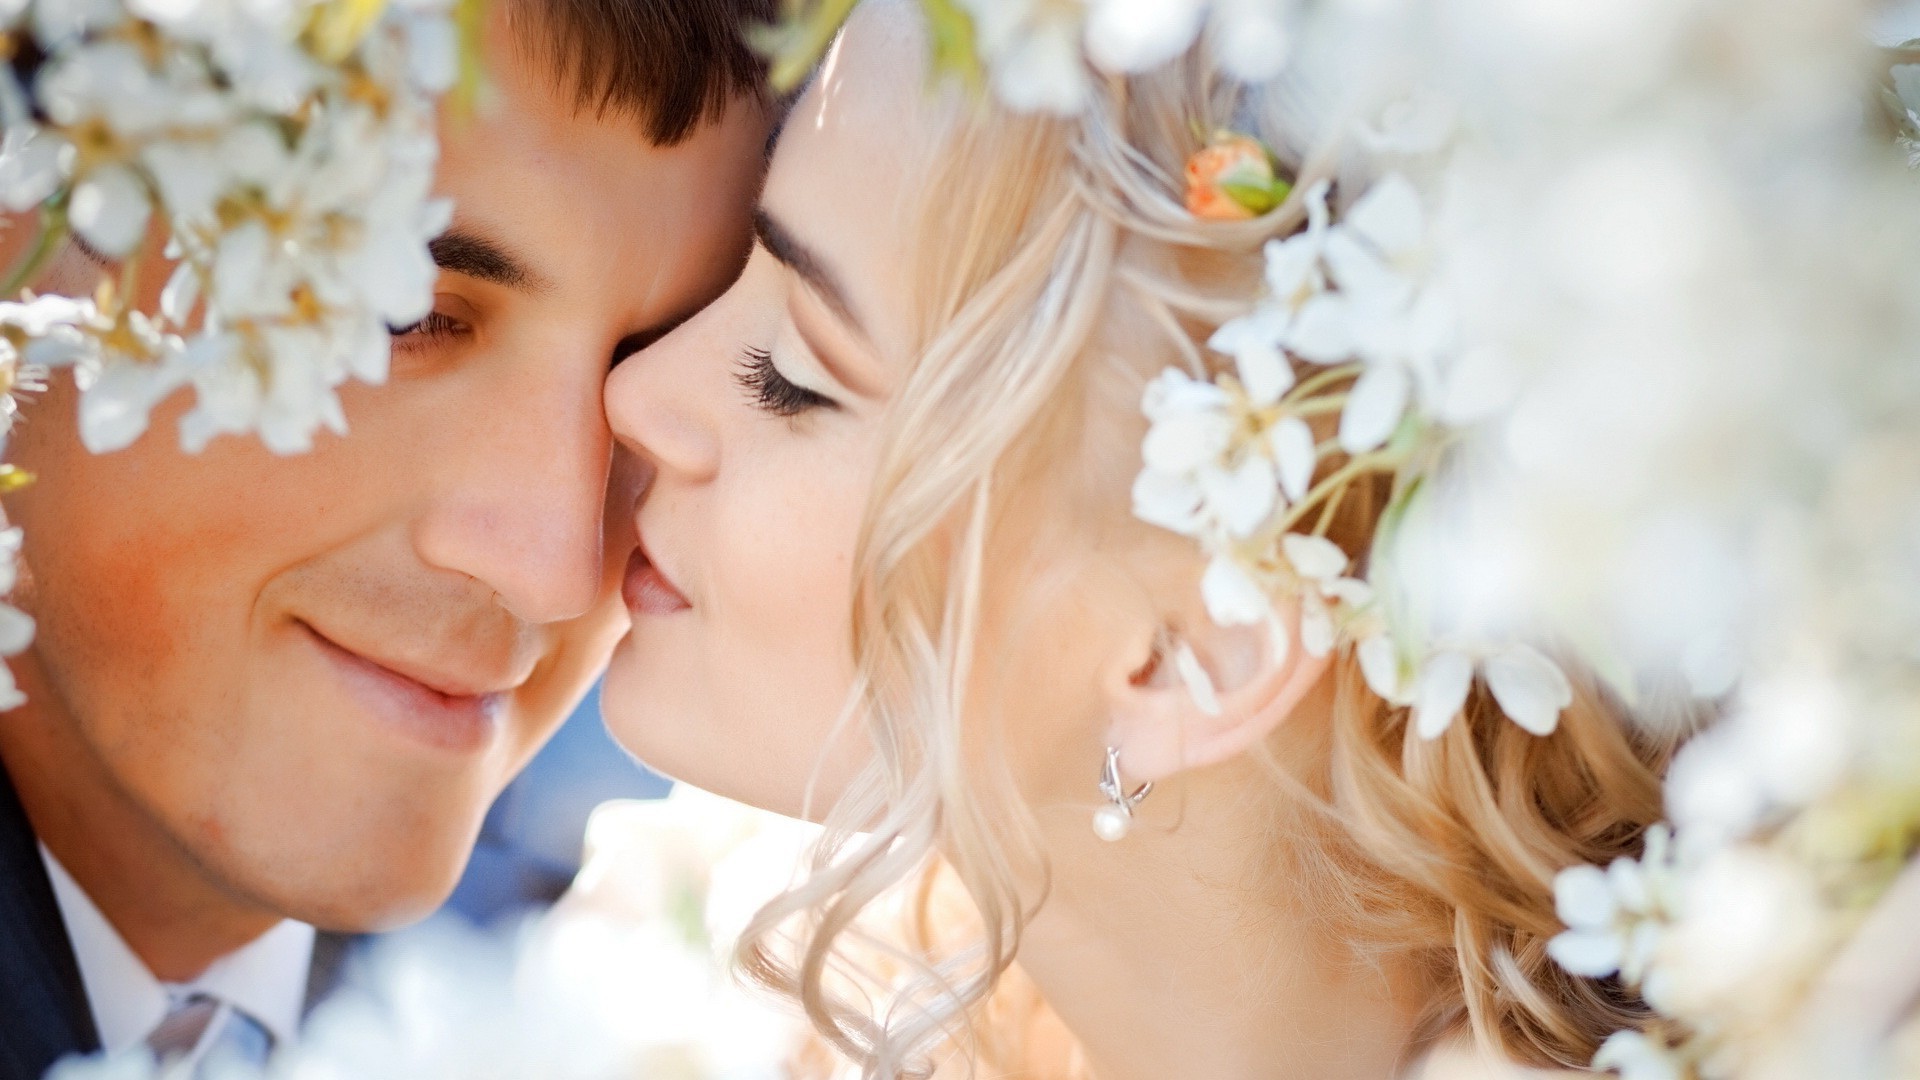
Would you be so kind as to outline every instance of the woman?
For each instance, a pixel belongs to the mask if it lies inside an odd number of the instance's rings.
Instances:
[[[637,517],[644,544],[625,581],[635,625],[609,670],[604,706],[614,733],[646,762],[698,786],[844,830],[804,882],[766,911],[743,951],[752,974],[800,1000],[818,1031],[871,1076],[978,1064],[979,1075],[1090,1073],[1103,1079],[1400,1076],[1460,1036],[1525,1064],[1584,1064],[1601,1038],[1640,1015],[1624,990],[1567,976],[1547,957],[1556,870],[1633,851],[1659,809],[1655,774],[1666,748],[1639,743],[1577,672],[1553,735],[1523,732],[1482,692],[1431,742],[1369,688],[1353,651],[1278,650],[1265,627],[1216,623],[1196,586],[1207,560],[1189,539],[1135,518],[1128,493],[1140,466],[1142,389],[1170,363],[1227,364],[1205,345],[1217,326],[1256,302],[1263,241],[1299,231],[1312,201],[1303,194],[1252,220],[1219,223],[1189,214],[1174,183],[1204,132],[1231,123],[1295,164],[1320,139],[1281,88],[1256,93],[1217,83],[1197,57],[1118,85],[1082,120],[1017,116],[928,91],[913,16],[899,6],[862,8],[785,125],[765,191],[752,260],[724,298],[611,376],[606,405],[617,436],[658,470]],[[1366,550],[1386,493],[1359,483],[1327,515],[1325,534],[1354,556]],[[1031,1015],[1009,1016],[1015,970],[1062,1020],[1079,1050],[1037,1064]],[[913,945],[893,947],[868,915],[905,898]],[[1279,623],[1299,625],[1300,601],[1278,600]],[[937,869],[965,898],[929,886]]]

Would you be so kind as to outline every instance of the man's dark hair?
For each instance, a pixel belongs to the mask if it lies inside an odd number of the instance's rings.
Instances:
[[[775,0],[509,0],[508,24],[526,58],[541,64],[574,93],[577,107],[602,115],[629,115],[639,120],[650,140],[664,147],[682,142],[703,122],[717,120],[737,95],[758,96],[764,92],[765,62],[746,42],[747,27],[773,22]]]

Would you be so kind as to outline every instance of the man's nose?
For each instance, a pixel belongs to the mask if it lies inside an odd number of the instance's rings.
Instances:
[[[429,508],[416,521],[415,543],[420,556],[431,565],[467,574],[492,589],[509,612],[530,623],[553,623],[581,616],[603,593],[606,499],[611,445],[600,395],[605,354],[582,351],[577,364],[562,364],[550,354],[538,363],[514,363],[514,376],[487,385],[484,400],[444,428],[442,437],[456,442],[443,457],[445,471],[428,494]]]

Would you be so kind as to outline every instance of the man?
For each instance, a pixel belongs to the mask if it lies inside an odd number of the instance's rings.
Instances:
[[[8,518],[27,532],[16,602],[38,619],[38,640],[13,664],[29,702],[0,721],[0,1080],[30,1080],[66,1053],[141,1047],[198,1057],[216,1045],[253,1056],[293,1036],[305,1003],[315,929],[353,934],[397,926],[437,908],[458,877],[488,804],[583,694],[624,624],[617,579],[632,547],[633,470],[614,457],[600,402],[606,370],[720,293],[744,260],[768,121],[758,66],[737,32],[768,0],[495,0],[489,48],[490,89],[477,116],[446,118],[439,190],[457,201],[453,226],[433,247],[441,269],[432,316],[396,333],[389,384],[344,391],[350,435],[288,459],[231,436],[188,456],[172,434],[187,401],[170,401],[131,449],[94,457],[78,443],[72,385],[52,387],[13,434],[11,459],[39,479],[4,502]],[[69,250],[38,285],[43,292],[88,289],[100,269]]]

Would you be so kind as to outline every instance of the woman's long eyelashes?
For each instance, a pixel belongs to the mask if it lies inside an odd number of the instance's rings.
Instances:
[[[774,364],[769,351],[750,347],[743,351],[735,377],[756,407],[778,416],[790,417],[819,408],[838,409],[838,403],[817,392],[793,383],[782,375]]]

